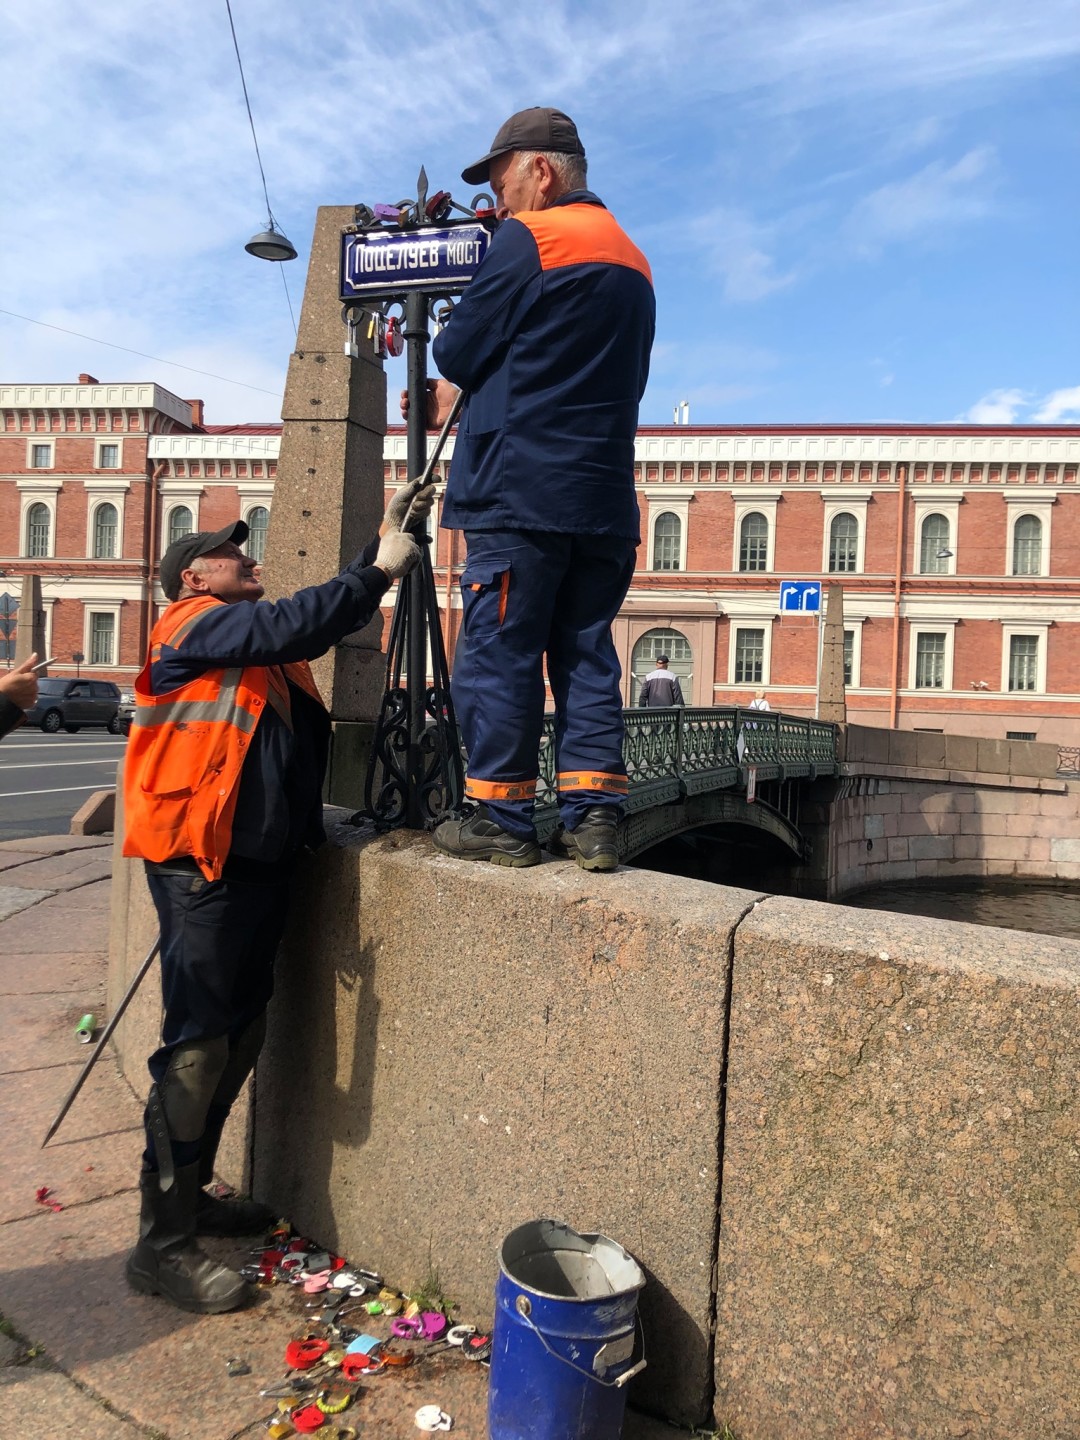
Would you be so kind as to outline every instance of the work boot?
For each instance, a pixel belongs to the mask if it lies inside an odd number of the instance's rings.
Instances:
[[[547,843],[549,851],[559,858],[574,859],[580,868],[593,872],[609,872],[618,868],[620,861],[617,840],[618,812],[611,806],[593,806],[586,810],[578,826],[571,831],[560,825]]]
[[[139,1293],[160,1295],[182,1310],[213,1315],[233,1310],[243,1304],[251,1292],[241,1276],[210,1259],[195,1242],[195,1216],[199,1193],[197,1163],[176,1169],[172,1186],[163,1192],[158,1173],[144,1170],[140,1178],[141,1204],[139,1241],[127,1260],[126,1274],[129,1285]]]
[[[432,837],[436,848],[449,855],[468,860],[488,860],[497,864],[514,867],[528,867],[540,863],[542,857],[538,842],[515,836],[504,830],[490,818],[485,806],[477,805],[475,812],[467,818],[446,820],[436,827]]]
[[[254,1235],[265,1231],[273,1225],[277,1217],[270,1208],[252,1199],[245,1199],[238,1196],[225,1198],[212,1195],[204,1188],[212,1183],[216,1156],[227,1113],[209,1121],[202,1140],[198,1171],[199,1190],[196,1203],[195,1233],[200,1235],[219,1236],[233,1236]]]

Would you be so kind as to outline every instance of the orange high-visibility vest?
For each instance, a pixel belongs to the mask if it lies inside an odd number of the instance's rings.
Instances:
[[[199,678],[161,696],[150,691],[150,669],[163,644],[178,648],[199,617],[221,602],[212,596],[198,596],[172,603],[152,630],[149,657],[135,684],[136,705],[124,765],[125,855],[161,862],[180,857],[193,857],[208,880],[219,879],[230,850],[241,769],[255,729],[268,702],[291,727],[287,689],[281,673],[322,704],[307,662],[294,662],[278,667],[257,666],[207,669]]]

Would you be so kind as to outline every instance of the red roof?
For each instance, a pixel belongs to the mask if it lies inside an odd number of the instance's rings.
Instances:
[[[283,426],[281,422],[261,422],[255,423],[221,424],[206,424],[195,429],[200,433],[220,435],[232,434],[243,435],[281,435]]]

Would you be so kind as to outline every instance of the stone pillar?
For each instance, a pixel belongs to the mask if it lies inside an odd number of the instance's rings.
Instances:
[[[46,645],[46,616],[42,596],[40,575],[26,573],[22,578],[22,590],[17,619],[15,657],[15,664],[20,663],[35,651],[42,661],[47,658]]]
[[[844,636],[843,591],[841,585],[828,585],[818,697],[818,719],[841,724],[846,723],[846,706],[844,676]]]
[[[316,220],[296,348],[290,360],[282,411],[283,431],[267,546],[266,593],[273,599],[334,576],[365,546],[377,529],[383,510],[383,454],[386,425],[386,381],[382,363],[361,334],[360,359],[347,357],[338,291],[340,234],[353,219],[352,207],[319,207]],[[327,795],[341,805],[359,805],[373,721],[378,714],[385,678],[379,615],[366,628],[347,638],[311,667],[336,726]]]

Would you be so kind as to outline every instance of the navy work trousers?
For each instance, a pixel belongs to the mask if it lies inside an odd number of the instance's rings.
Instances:
[[[636,543],[624,538],[531,531],[469,531],[462,589],[464,643],[457,654],[452,680],[453,701],[468,755],[468,795],[484,802],[493,819],[512,835],[533,838],[534,795],[545,706],[544,657],[555,708],[555,757],[559,783],[560,818],[573,831],[587,809],[598,804],[620,809],[626,792],[620,667],[610,627],[627,593],[634,570]]]
[[[164,1014],[161,1046],[149,1057],[149,1071],[156,1085],[162,1082],[174,1051],[184,1045],[227,1036],[232,1045],[265,1010],[272,995],[274,958],[286,923],[290,885],[285,868],[268,866],[266,877],[208,881],[199,872],[166,872],[147,867],[148,883],[159,921],[161,940],[160,962]],[[148,1132],[148,1155],[154,1152]]]

